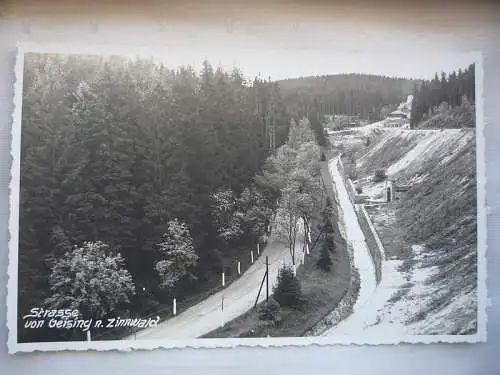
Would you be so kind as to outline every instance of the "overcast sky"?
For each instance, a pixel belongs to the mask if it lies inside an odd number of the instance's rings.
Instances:
[[[386,30],[380,28],[376,30],[371,29],[369,33],[359,33],[345,29],[340,30],[319,24],[302,28],[300,33],[286,32],[277,33],[207,32],[194,36],[185,32],[180,36],[172,36],[170,40],[175,42],[175,47],[155,51],[166,65],[173,67],[183,64],[190,64],[199,69],[205,58],[215,65],[220,64],[229,70],[234,66],[239,67],[245,75],[252,78],[260,73],[265,79],[269,76],[274,80],[290,77],[345,73],[368,73],[399,77],[431,79],[436,72],[448,72],[468,67],[477,57],[472,53],[459,53],[437,36],[430,38],[435,44],[429,43],[429,38],[423,38],[422,35],[395,33],[394,29]]]
[[[62,48],[56,45],[51,48],[53,52],[64,52],[70,48],[72,53],[123,54],[131,56],[154,57],[170,68],[189,64],[199,71],[205,58],[213,65],[220,65],[229,70],[237,66],[246,77],[252,79],[260,73],[264,79],[270,76],[273,80],[303,76],[348,73],[366,73],[398,77],[431,79],[436,72],[450,72],[459,68],[465,68],[475,61],[477,55],[457,52],[448,35],[431,32],[424,34],[397,32],[393,29],[384,29],[381,25],[376,28],[359,26],[355,29],[339,24],[300,23],[298,33],[290,25],[274,30],[262,28],[246,29],[237,25],[229,32],[224,28],[195,30],[188,25],[182,27],[176,26],[161,33],[149,32],[147,28],[113,27],[108,30],[101,30],[110,44],[98,46],[94,44],[83,46],[73,42]],[[113,39],[120,40],[120,44],[113,44]],[[45,43],[41,48],[45,51],[48,47]],[[123,45],[124,38],[130,45]]]
[[[453,53],[437,52],[426,55],[421,53],[377,52],[338,52],[327,49],[323,50],[281,49],[243,49],[235,47],[222,49],[189,49],[179,48],[174,55],[162,56],[161,60],[169,67],[175,67],[182,64],[189,64],[200,70],[202,62],[205,58],[214,65],[221,65],[226,69],[231,69],[235,66],[241,69],[245,76],[254,77],[259,74],[266,78],[270,77],[274,80],[291,77],[346,73],[359,73],[378,74],[396,77],[417,78],[429,79],[434,77],[434,73],[443,71],[448,73],[459,68],[465,68],[474,62],[473,57],[469,55]]]

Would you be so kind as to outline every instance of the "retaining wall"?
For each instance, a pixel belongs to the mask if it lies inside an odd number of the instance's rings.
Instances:
[[[356,206],[356,214],[361,228],[365,237],[365,241],[369,250],[372,261],[374,265],[375,272],[375,276],[377,285],[380,283],[382,275],[382,262],[384,259],[384,251],[374,227],[373,226],[364,206],[361,204]]]
[[[357,204],[356,193],[354,184],[351,179],[346,177],[341,158],[339,156],[338,163],[339,171],[343,180],[350,199],[355,208],[355,211],[366,241],[375,270],[376,279],[376,283],[379,284],[382,276],[382,261],[385,260],[385,251],[371,220],[363,204]]]

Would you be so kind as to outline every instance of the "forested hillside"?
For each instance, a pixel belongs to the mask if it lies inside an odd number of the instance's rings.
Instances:
[[[87,318],[103,318],[112,312],[114,316],[134,316],[166,306],[170,309],[172,296],[179,301],[209,294],[219,285],[222,270],[230,283],[235,260],[248,255],[249,247],[260,241],[264,244],[267,227],[279,201],[288,198],[283,182],[292,177],[301,179],[294,186],[304,195],[303,187],[311,188],[307,175],[289,175],[290,167],[278,149],[289,139],[295,139],[304,127],[315,129],[318,142],[325,141],[320,116],[333,110],[370,116],[388,103],[398,103],[406,97],[409,81],[382,77],[350,75],[271,82],[257,79],[248,83],[237,69],[229,73],[204,62],[200,73],[188,66],[172,70],[151,61],[109,57],[26,54],[23,87],[19,251],[19,318],[36,307],[79,310]],[[19,341],[71,339],[74,332],[61,330],[27,329],[19,319]],[[312,147],[300,151],[302,165],[311,165],[319,157]],[[278,171],[273,160],[284,161]],[[82,340],[81,330],[72,338]]]
[[[356,74],[341,74],[337,75],[330,75],[289,79],[279,81],[282,95],[291,112],[299,115],[320,116],[327,114],[343,114],[352,116],[359,115],[361,119],[373,121],[382,120],[381,115],[382,108],[387,105],[397,105],[406,99],[407,95],[411,93],[414,85],[417,81],[403,78],[392,78],[374,75]]]
[[[263,190],[253,184],[253,179],[274,147],[283,143],[288,133],[289,120],[277,85],[256,80],[251,84],[244,82],[238,70],[228,74],[205,63],[199,75],[190,66],[173,71],[148,61],[111,58],[30,54],[25,59],[21,177],[19,257],[19,315],[23,316],[32,307],[66,308],[84,305],[75,295],[80,275],[103,274],[101,265],[106,262],[125,273],[113,284],[102,276],[95,292],[89,291],[86,306],[100,306],[85,312],[90,315],[114,310],[115,315],[128,310],[141,311],[174,294],[180,299],[213,284],[228,260],[250,241],[255,242],[264,229],[274,197],[268,198]],[[40,330],[25,330],[20,326],[21,339],[35,339]],[[241,218],[235,226],[232,216],[237,210]],[[271,138],[270,123],[277,129]],[[109,253],[104,259],[100,257],[104,248]],[[170,260],[175,255],[175,266]]]
[[[454,71],[448,74],[442,72],[440,78],[436,72],[433,80],[423,82],[419,85],[415,85],[413,92],[413,102],[411,116],[411,128],[442,128],[475,127],[475,67],[472,63],[467,69],[463,70]],[[443,115],[431,119],[436,114]]]

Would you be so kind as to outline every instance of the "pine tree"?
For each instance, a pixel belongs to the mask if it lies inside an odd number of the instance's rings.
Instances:
[[[273,290],[274,298],[282,307],[297,307],[301,305],[303,301],[301,286],[300,282],[294,274],[292,268],[288,266],[284,266],[279,270],[277,284]]]
[[[321,269],[326,272],[328,272],[331,270],[333,263],[330,254],[331,250],[327,241],[326,240],[321,249],[320,256],[320,257],[317,262],[317,266]]]

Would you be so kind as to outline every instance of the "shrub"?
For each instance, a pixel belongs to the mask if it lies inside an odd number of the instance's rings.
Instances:
[[[446,113],[448,111],[449,107],[448,103],[444,101],[442,102],[441,103],[438,108],[438,112],[441,113]]]
[[[333,252],[335,249],[335,245],[333,231],[332,232],[326,235],[326,239],[325,244],[326,248]]]
[[[359,186],[357,186],[356,189],[357,194],[362,194],[363,191],[361,187]]]
[[[319,268],[326,272],[330,271],[333,264],[333,263],[330,256],[330,250],[328,246],[328,241],[325,241],[321,250],[320,257],[316,263],[318,267]]]
[[[273,291],[274,295],[274,299],[278,302],[280,306],[296,307],[302,304],[303,300],[300,282],[294,274],[292,268],[289,266],[284,266],[279,270],[277,284]]]
[[[379,182],[384,181],[387,177],[385,170],[379,169],[377,171],[376,169],[373,179],[374,182]]]
[[[279,320],[281,311],[281,308],[279,304],[274,298],[270,297],[268,301],[265,302],[260,306],[259,311],[259,319],[265,321],[271,321],[275,322]]]
[[[325,218],[324,221],[323,232],[329,234],[334,232],[334,229],[331,222],[328,218]]]

